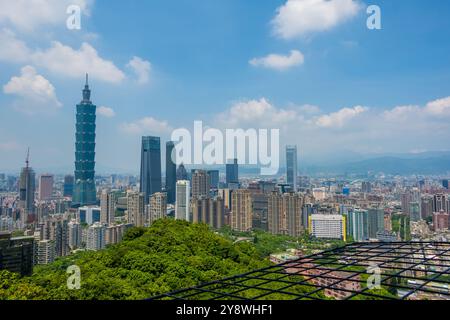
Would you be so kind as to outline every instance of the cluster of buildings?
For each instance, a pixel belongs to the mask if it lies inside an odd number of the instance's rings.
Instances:
[[[0,231],[4,231],[0,256],[3,260],[5,247],[26,250],[32,241],[32,264],[49,263],[76,250],[99,250],[119,242],[128,228],[149,226],[159,219],[170,217],[195,223],[205,223],[216,229],[227,226],[236,231],[247,232],[257,228],[275,234],[297,237],[307,234],[318,239],[332,239],[356,241],[386,241],[407,240],[412,230],[423,230],[410,224],[419,223],[432,233],[446,237],[449,226],[449,202],[448,179],[437,185],[437,178],[426,179],[377,176],[347,179],[312,178],[298,175],[298,151],[296,146],[286,146],[286,170],[284,176],[263,180],[258,177],[240,176],[238,159],[229,159],[224,171],[197,168],[188,171],[182,163],[177,166],[174,141],[165,143],[165,175],[163,180],[161,161],[161,138],[152,136],[142,136],[140,171],[139,177],[112,175],[106,178],[95,175],[96,106],[91,102],[91,92],[86,78],[82,101],[76,107],[75,174],[58,177],[45,173],[37,177],[29,162],[29,154],[18,178],[0,175]],[[10,233],[22,229],[26,238],[15,239]],[[0,269],[6,264],[0,260]]]

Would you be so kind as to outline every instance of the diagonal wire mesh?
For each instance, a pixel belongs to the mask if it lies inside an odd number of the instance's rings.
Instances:
[[[423,300],[450,300],[450,243],[434,242],[393,242],[389,243],[355,243],[297,259],[221,280],[215,281],[153,297],[151,300],[326,300],[330,299],[345,300]]]

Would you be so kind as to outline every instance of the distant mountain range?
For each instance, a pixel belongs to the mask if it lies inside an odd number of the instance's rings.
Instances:
[[[450,151],[435,151],[430,152],[399,154],[387,154],[365,155],[349,152],[342,152],[338,154],[325,155],[321,155],[318,160],[299,157],[299,165],[300,173],[308,175],[323,174],[332,175],[353,174],[382,173],[394,175],[424,174],[440,174],[444,175],[450,172]],[[101,164],[97,164],[96,169],[96,173],[102,175],[115,173],[120,174],[139,174],[135,171],[108,167]],[[64,167],[34,168],[36,172],[48,172],[56,174],[64,174],[73,172],[73,167],[68,166]],[[240,166],[239,171],[241,175],[258,175],[260,171],[258,167],[250,166]],[[211,169],[217,169],[225,174],[225,166],[210,166],[212,167],[196,166],[200,168]],[[278,175],[283,175],[285,171],[285,167],[281,165]],[[0,170],[1,172],[18,174],[18,171]],[[189,171],[190,166],[186,166]]]
[[[418,174],[445,174],[450,172],[450,152],[425,152],[414,154],[399,154],[383,155],[376,157],[355,161],[350,161],[342,162],[338,164],[321,166],[309,165],[304,166],[306,173],[313,174],[317,173],[340,174],[350,173],[357,174],[364,174],[370,172],[377,173],[381,172],[387,174],[399,175]]]

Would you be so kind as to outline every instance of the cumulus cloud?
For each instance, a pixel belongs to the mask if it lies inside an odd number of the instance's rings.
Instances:
[[[276,36],[285,39],[291,39],[299,36],[303,36],[315,32],[325,31],[345,22],[355,16],[361,8],[361,3],[357,0],[288,0],[285,4],[277,9],[277,13],[275,17],[272,21],[273,31]]]
[[[336,112],[321,116],[317,119],[316,123],[319,127],[332,128],[341,128],[350,121],[359,115],[369,110],[367,107],[360,106],[356,106],[352,108],[344,108]]]
[[[97,50],[87,43],[83,43],[80,49],[76,50],[59,42],[55,41],[49,49],[42,51],[38,51],[33,54],[31,58],[36,65],[41,66],[56,74],[62,75],[74,78],[79,78],[88,72],[92,78],[107,82],[118,83],[125,79],[125,74],[110,61],[99,57]]]
[[[62,106],[62,105],[57,98],[54,86],[45,78],[37,73],[35,69],[31,66],[26,66],[21,69],[21,75],[19,76],[12,77],[8,83],[3,88],[4,93],[17,96],[20,99],[15,103],[15,107],[21,111],[30,114],[34,114],[41,111],[58,108]]]
[[[298,116],[297,112],[293,110],[278,109],[265,98],[262,98],[258,100],[247,100],[235,102],[229,109],[217,116],[216,121],[219,125],[229,127],[231,128],[240,126],[245,127],[253,127],[256,125],[264,127],[270,127],[284,125],[290,122],[295,121]]]
[[[0,23],[13,27],[25,32],[34,32],[36,28],[44,26],[51,26],[60,25],[61,27],[65,27],[65,22],[68,17],[66,10],[69,5],[78,5],[80,8],[83,15],[88,16],[95,0],[12,0],[0,0]]]
[[[304,63],[304,55],[300,51],[296,50],[292,50],[289,55],[271,54],[265,57],[259,58],[255,58],[249,61],[250,64],[255,67],[262,67],[275,70],[282,71],[286,70],[293,67],[298,66]]]
[[[144,117],[144,118],[137,120],[133,122],[125,123],[121,124],[120,129],[124,132],[130,134],[138,135],[155,134],[167,134],[171,132],[172,128],[167,121],[161,121],[156,119],[152,117]]]
[[[135,75],[139,84],[145,84],[149,82],[151,67],[151,63],[148,61],[144,60],[139,57],[135,56],[128,62],[127,67],[131,68]]]
[[[397,106],[390,110],[386,110],[383,114],[383,116],[385,120],[397,122],[402,121],[409,120],[411,116],[415,116],[423,111],[421,109],[419,106],[411,105],[407,105],[405,106]]]
[[[424,121],[441,120],[447,120],[450,115],[450,97],[447,97],[428,102],[424,107],[416,105],[398,106],[390,110],[385,111],[383,115],[385,120],[392,121],[409,121],[418,119],[422,119]]]
[[[425,108],[425,112],[435,116],[449,116],[450,114],[450,97],[446,97],[446,98],[439,99],[428,103]]]
[[[74,78],[83,77],[87,71],[92,78],[107,82],[118,83],[125,79],[125,74],[111,61],[100,57],[96,49],[87,43],[83,43],[78,50],[57,41],[52,42],[51,47],[45,50],[32,50],[21,40],[19,40],[13,32],[7,29],[0,30],[0,40],[3,44],[0,48],[0,61],[20,63],[27,63],[44,68],[53,73],[59,75]]]
[[[110,118],[114,117],[115,116],[115,112],[112,108],[104,106],[101,106],[97,108],[97,114],[103,117]]]
[[[304,105],[302,105],[296,108],[301,114],[306,114],[311,115],[320,113],[321,111],[320,107],[316,106],[317,105],[306,104]]]

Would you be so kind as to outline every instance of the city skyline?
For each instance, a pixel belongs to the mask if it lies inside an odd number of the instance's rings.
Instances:
[[[168,142],[171,130],[180,127],[192,127],[193,120],[204,119],[209,125],[219,128],[244,128],[258,125],[281,128],[282,149],[287,144],[296,144],[302,152],[299,156],[307,163],[336,154],[356,154],[417,153],[423,151],[450,150],[450,146],[440,143],[448,140],[449,91],[447,51],[449,45],[439,40],[448,38],[448,19],[438,19],[450,4],[437,2],[433,8],[419,1],[406,3],[379,1],[383,16],[383,30],[368,30],[365,23],[367,18],[362,1],[347,16],[344,10],[335,13],[343,19],[323,31],[314,26],[301,33],[296,25],[285,25],[278,9],[290,10],[287,0],[261,4],[258,8],[236,1],[220,2],[221,11],[205,3],[183,2],[174,7],[161,3],[139,4],[133,2],[123,5],[119,11],[107,11],[105,6],[115,7],[119,4],[78,0],[83,10],[81,31],[66,29],[65,0],[51,7],[54,19],[46,19],[38,14],[39,10],[26,10],[28,16],[21,22],[8,17],[9,8],[20,10],[20,4],[3,4],[5,16],[0,17],[0,37],[9,47],[0,53],[1,76],[0,117],[10,119],[0,129],[1,171],[16,171],[28,146],[32,147],[34,167],[45,169],[71,167],[72,125],[75,117],[73,107],[77,96],[73,89],[78,86],[86,72],[90,71],[98,105],[98,166],[134,173],[138,171],[140,135],[156,135]],[[197,27],[192,26],[177,34],[189,19],[183,13],[200,17]],[[425,22],[420,26],[399,24],[405,19]],[[294,31],[283,36],[276,22]],[[126,17],[132,15],[139,24],[128,25]],[[52,125],[41,130],[30,130],[50,121]],[[165,15],[175,22],[169,26],[161,19]],[[30,36],[32,27],[41,32],[42,36]],[[121,12],[120,24],[111,23],[118,18],[112,12]],[[124,50],[119,53],[112,46],[120,42]],[[144,37],[141,30],[162,30],[158,33],[152,32]],[[272,62],[282,56],[283,68]],[[183,64],[170,49],[184,56]],[[32,89],[36,83],[42,83],[42,91]],[[67,63],[65,52],[75,58]],[[150,18],[144,19],[140,12],[150,13]],[[393,46],[395,40],[395,52],[385,49]],[[20,131],[13,123],[22,123]],[[137,44],[134,40],[140,37],[144,39]],[[117,155],[117,147],[124,151]],[[251,13],[251,19],[243,19]]]
[[[418,0],[378,0],[367,4],[364,0],[282,0],[260,1],[230,0],[129,1],[73,0],[0,0],[0,155],[0,300],[110,301],[121,300],[180,300],[179,304],[162,308],[169,315],[211,317],[278,314],[277,300],[450,300],[450,60],[450,3],[436,0],[433,6]],[[218,307],[191,307],[187,300],[228,300]],[[265,300],[263,305],[247,303],[252,300]]]

